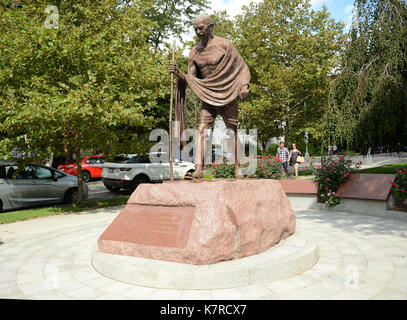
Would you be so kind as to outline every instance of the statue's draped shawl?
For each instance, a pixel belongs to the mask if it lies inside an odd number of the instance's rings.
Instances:
[[[236,48],[231,42],[226,40],[227,46],[225,55],[220,62],[209,78],[201,79],[188,74],[184,76],[186,81],[179,79],[177,85],[176,112],[175,120],[180,122],[180,133],[184,132],[185,128],[185,89],[187,84],[198,97],[202,101],[213,106],[225,106],[237,99],[242,87],[250,82],[250,72],[248,67]]]

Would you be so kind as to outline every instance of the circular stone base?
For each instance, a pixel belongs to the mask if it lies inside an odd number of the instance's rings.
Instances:
[[[294,234],[282,241],[277,245],[262,253],[252,256],[242,258],[235,260],[225,261],[209,265],[198,265],[186,264],[128,256],[110,254],[98,252],[96,246],[92,254],[92,265],[99,273],[114,280],[140,286],[171,289],[211,289],[230,288],[251,285],[284,279],[300,274],[311,268],[319,259],[318,245],[303,236]]]

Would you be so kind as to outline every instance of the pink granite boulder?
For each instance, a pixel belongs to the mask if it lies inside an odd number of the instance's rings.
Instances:
[[[210,264],[225,260],[230,260],[261,253],[295,232],[296,219],[287,197],[279,182],[275,180],[217,180],[200,182],[182,181],[159,184],[143,184],[138,187],[129,200],[127,205],[100,237],[98,241],[98,250],[102,252],[192,264]]]

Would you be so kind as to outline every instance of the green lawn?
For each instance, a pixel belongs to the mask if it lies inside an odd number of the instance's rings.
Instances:
[[[404,168],[407,168],[407,163],[397,163],[393,164],[390,164],[372,168],[363,169],[362,168],[361,173],[367,174],[369,173],[386,174],[394,174],[396,173],[396,169],[401,170]]]
[[[39,217],[72,213],[85,211],[100,208],[123,205],[126,204],[130,196],[128,195],[114,198],[105,199],[101,200],[97,200],[84,202],[81,206],[74,204],[56,206],[48,207],[43,207],[31,209],[0,213],[0,224],[9,223],[20,221],[27,220]]]

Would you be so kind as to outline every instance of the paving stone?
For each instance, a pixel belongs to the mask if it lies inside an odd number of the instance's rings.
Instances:
[[[180,298],[180,299],[187,300],[212,300],[212,297],[211,290],[183,290],[182,294]]]
[[[133,288],[135,286],[121,282],[115,281],[111,281],[111,282],[100,289],[101,290],[108,293],[115,294],[122,294],[127,291]]]
[[[149,299],[156,300],[179,300],[182,294],[182,290],[177,290],[161,289],[157,289],[149,298]]]
[[[325,300],[366,300],[370,298],[371,296],[372,295],[368,294],[358,291],[355,289],[345,289],[341,291],[325,297],[322,298]]]
[[[212,296],[214,300],[234,300],[245,299],[245,297],[239,290],[235,288],[230,288],[232,289],[220,289],[212,290]]]
[[[288,279],[251,286],[230,289],[208,290],[167,290],[127,285],[104,277],[95,271],[91,265],[90,255],[99,236],[113,218],[80,226],[73,226],[41,234],[25,236],[17,236],[0,246],[0,297],[7,298],[51,299],[166,299],[216,299],[228,299],[232,300],[249,299],[407,299],[407,230],[407,222],[335,212],[326,213],[316,210],[297,210],[297,233],[320,241],[320,259],[314,267],[300,275]],[[349,282],[352,277],[352,272],[357,272],[356,288],[349,288],[356,284]],[[282,254],[290,248],[280,250]],[[24,294],[18,288],[17,281]],[[57,278],[52,278],[56,271]],[[399,228],[404,224],[404,230]]]
[[[15,280],[9,280],[11,281],[6,281],[0,282],[0,297],[5,298],[9,296],[16,295],[21,295],[21,291],[19,291]]]
[[[241,292],[245,298],[249,299],[254,298],[260,298],[274,293],[268,289],[267,288],[267,287],[256,285],[257,286],[252,286],[238,287],[237,290]]]
[[[142,287],[140,286],[133,286],[133,287],[122,293],[122,295],[126,296],[133,299],[149,299],[155,291],[159,290],[155,288]]]
[[[128,300],[131,298],[125,297],[127,296],[111,294],[106,293],[101,295],[94,299],[99,300]]]
[[[94,299],[100,296],[104,293],[99,290],[94,289],[90,287],[82,287],[78,289],[68,293],[66,294],[73,299],[84,300]]]
[[[401,292],[393,288],[387,288],[371,298],[371,299],[376,300],[405,300],[407,299],[407,295],[405,292]]]
[[[25,273],[19,272],[17,275],[17,281],[19,284],[35,282],[43,281],[44,279],[42,272],[35,272]]]

